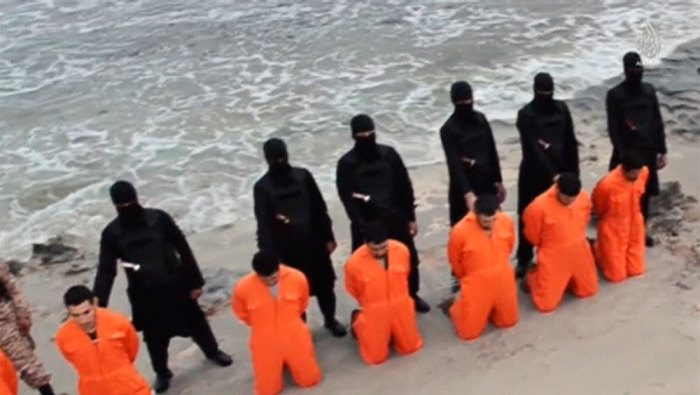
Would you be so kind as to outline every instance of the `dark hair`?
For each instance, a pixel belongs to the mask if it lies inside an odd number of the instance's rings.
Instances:
[[[382,222],[374,221],[367,224],[364,229],[364,238],[365,242],[376,244],[382,243],[388,239],[388,232],[386,228]]]
[[[581,183],[579,178],[576,174],[567,172],[565,173],[561,173],[557,181],[557,187],[559,192],[567,196],[576,196],[580,193],[581,189]]]
[[[95,297],[94,293],[90,289],[83,285],[77,285],[69,288],[65,293],[63,297],[64,303],[66,307],[73,306],[78,306],[87,300],[91,305],[93,302]]]
[[[483,215],[490,216],[494,215],[499,208],[499,204],[497,199],[494,195],[488,194],[479,195],[474,205],[474,210],[477,215]]]
[[[273,274],[279,270],[279,259],[277,255],[269,251],[261,250],[254,255],[252,262],[252,266],[254,270],[258,275],[263,276],[269,276]]]
[[[636,150],[628,149],[621,154],[621,162],[622,166],[625,171],[641,169],[645,164],[643,157],[639,154]]]

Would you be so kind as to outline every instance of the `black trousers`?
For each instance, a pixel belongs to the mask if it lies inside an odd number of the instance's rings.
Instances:
[[[323,314],[325,323],[327,324],[331,323],[335,319],[336,309],[336,297],[334,291],[334,281],[329,281],[328,284],[322,284],[321,286],[317,286],[315,290],[315,295],[319,308]]]
[[[168,348],[171,339],[177,336],[166,330],[149,329],[144,331],[144,340],[146,343],[152,366],[155,373],[160,376],[171,376],[172,374],[168,367]],[[218,345],[210,326],[203,313],[201,317],[196,317],[191,324],[189,336],[199,347],[207,357],[211,357],[215,355],[218,350]]]
[[[402,243],[409,249],[410,255],[410,270],[408,278],[409,293],[413,296],[416,296],[419,290],[420,281],[418,268],[419,260],[417,250],[413,238],[410,233],[408,227],[408,222],[399,220],[387,220],[382,222],[384,222],[389,234],[389,238],[396,240]],[[354,251],[364,243],[364,239],[359,225],[354,222],[351,225],[352,250]]]

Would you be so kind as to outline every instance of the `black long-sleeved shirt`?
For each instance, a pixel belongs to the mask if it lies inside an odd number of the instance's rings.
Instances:
[[[184,235],[169,214],[159,209],[144,208],[144,220],[140,226],[151,226],[157,228],[168,245],[174,249],[178,256],[180,263],[177,269],[179,278],[182,286],[189,290],[200,288],[204,285],[204,280],[193,253]],[[101,238],[98,268],[94,286],[94,291],[99,300],[99,306],[107,307],[113,285],[114,279],[117,274],[117,261],[123,258],[119,245],[120,238],[129,231],[129,228],[121,225],[117,217],[103,230]]]
[[[277,186],[270,173],[266,173],[254,186],[254,210],[257,222],[257,242],[260,249],[274,250],[275,229],[279,222],[274,218],[278,214],[274,209],[272,193]],[[309,199],[310,216],[312,223],[312,230],[316,238],[326,242],[335,241],[332,229],[332,222],[328,214],[326,203],[313,176],[307,169],[292,167],[290,176],[296,182],[300,182],[302,188],[306,189]]]
[[[415,215],[414,192],[408,172],[400,156],[392,147],[377,143],[378,156],[375,160],[383,161],[390,166],[392,179],[386,181],[392,183],[392,193],[391,200],[394,207],[398,208],[403,216],[409,221],[415,221]],[[365,220],[361,206],[361,202],[352,197],[353,192],[358,192],[355,180],[354,171],[360,165],[362,160],[353,149],[349,151],[341,157],[337,164],[336,183],[339,196],[351,222],[361,221]]]
[[[547,179],[551,179],[557,174],[564,172],[571,172],[578,175],[580,171],[579,165],[578,144],[575,136],[572,118],[567,105],[563,101],[555,100],[546,111],[558,111],[564,118],[564,128],[559,136],[561,140],[556,142],[547,142],[551,144],[557,144],[562,147],[561,160],[559,164],[553,162],[546,152],[540,141],[538,117],[551,116],[538,108],[534,101],[530,102],[519,111],[516,124],[519,133],[522,150],[522,167],[527,171],[537,172]]]
[[[654,154],[665,154],[667,150],[664,126],[656,93],[654,87],[650,84],[642,82],[640,86],[632,86],[623,81],[608,91],[606,98],[606,109],[609,135],[612,144],[616,151],[620,152],[632,147],[644,150],[652,150]],[[630,106],[636,103],[643,105],[648,113],[645,117],[649,121],[642,124],[633,119]]]
[[[486,166],[491,177],[490,181],[492,187],[494,183],[502,183],[502,178],[499,158],[492,130],[488,121],[482,113],[475,111],[472,117],[468,119],[461,119],[458,115],[453,113],[440,130],[441,141],[446,158],[451,188],[456,188],[463,194],[474,191],[474,189],[484,189],[474,185],[475,180],[470,177],[462,160],[463,155],[462,148],[462,139],[466,138],[475,133],[484,132],[484,135],[472,143],[477,145],[473,149],[484,153],[487,161]]]

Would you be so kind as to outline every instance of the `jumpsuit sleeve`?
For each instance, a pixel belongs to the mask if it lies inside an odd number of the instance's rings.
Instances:
[[[139,341],[137,333],[135,329],[128,319],[124,319],[124,324],[126,331],[126,349],[131,362],[133,363],[136,359],[139,349]]]
[[[530,116],[526,111],[521,109],[518,114],[516,124],[520,137],[523,154],[523,158],[529,157],[536,163],[538,167],[546,172],[548,179],[552,179],[555,175],[556,171],[547,157],[543,149],[537,141],[536,136],[536,128]]]
[[[655,145],[659,154],[666,154],[667,150],[666,143],[666,139],[663,120],[661,115],[659,102],[655,91],[652,87],[652,96],[654,105],[653,124],[654,139]]]
[[[463,265],[461,265],[463,247],[464,243],[464,238],[461,232],[455,230],[456,228],[454,226],[449,235],[447,252],[448,256],[448,261],[450,265],[452,272],[456,278],[460,278],[464,276],[463,269],[462,271]]]
[[[459,150],[459,143],[450,132],[449,128],[447,126],[443,126],[440,131],[441,141],[445,154],[450,181],[458,185],[462,193],[465,194],[472,191],[472,187],[469,180],[464,171],[464,167],[461,161]]]
[[[322,236],[324,241],[329,242],[334,242],[335,240],[332,228],[332,222],[330,217],[328,214],[327,206],[319,188],[312,174],[306,170],[308,187],[311,197],[311,206],[315,211],[319,228],[320,226],[319,232]]]
[[[10,272],[9,267],[6,263],[2,262],[0,265],[0,280],[3,284],[11,301],[18,318],[31,321],[31,314],[28,303],[22,294],[18,286],[14,277]]]
[[[107,307],[115,278],[117,274],[117,265],[118,253],[108,232],[105,230],[102,234],[100,244],[99,261],[95,280],[93,290],[98,299],[98,303],[100,307]]]
[[[347,161],[341,158],[338,163],[336,173],[336,185],[339,197],[351,222],[362,222],[362,217],[358,205],[353,200],[352,196],[354,185],[353,187],[352,166]]]
[[[270,202],[267,195],[264,190],[263,186],[259,182],[255,184],[253,192],[254,202],[254,209],[257,225],[257,242],[259,250],[273,250],[272,223],[274,216]]]
[[[607,201],[609,193],[608,189],[604,181],[606,179],[601,179],[596,185],[593,190],[592,195],[592,199],[593,207],[598,217],[598,218],[602,218],[607,212],[609,207],[608,206]]]
[[[403,214],[412,222],[416,220],[415,211],[414,191],[412,185],[409,174],[398,152],[391,148],[391,158],[394,180],[398,197],[398,203]]]
[[[562,102],[563,110],[565,114],[565,119],[566,125],[564,145],[565,149],[564,156],[565,154],[565,171],[574,173],[579,176],[580,172],[579,157],[578,146],[578,142],[575,135],[572,116],[566,103]]]
[[[608,130],[610,139],[614,149],[618,151],[623,150],[622,137],[623,130],[621,130],[623,122],[621,110],[617,99],[615,96],[615,91],[612,89],[608,91],[606,98],[606,107]]]
[[[523,213],[523,222],[524,226],[523,233],[527,239],[534,247],[539,247],[541,240],[541,227],[543,220],[543,214],[537,201],[534,201],[527,206]]]
[[[234,287],[234,291],[232,297],[231,307],[234,314],[238,318],[247,325],[250,325],[250,323],[248,315],[244,295],[239,283]]]
[[[168,239],[179,255],[180,259],[182,277],[188,290],[201,288],[205,282],[197,262],[186,238],[171,216],[164,211],[160,211],[164,224],[164,231]]]
[[[502,183],[502,176],[500,164],[500,159],[498,153],[494,136],[490,124],[484,116],[484,121],[486,125],[490,147],[489,148],[489,155],[491,162],[490,167],[495,177],[497,183]]]
[[[359,298],[361,293],[360,287],[354,273],[351,268],[350,261],[345,264],[344,269],[345,275],[344,275],[346,291],[354,298],[359,302]]]

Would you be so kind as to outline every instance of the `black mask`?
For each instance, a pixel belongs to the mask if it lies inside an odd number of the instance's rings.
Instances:
[[[281,161],[276,161],[269,164],[269,172],[273,179],[277,181],[286,181],[289,177],[291,173],[291,167],[285,159]]]
[[[354,149],[357,154],[363,159],[372,159],[376,158],[378,153],[376,141],[376,137],[373,133],[372,135],[365,137],[355,137],[355,142]]]
[[[643,68],[640,55],[635,52],[629,52],[624,55],[623,60],[623,67],[625,75],[625,81],[628,85],[633,87],[640,86],[643,76]]]
[[[454,109],[454,113],[457,118],[461,120],[469,120],[473,119],[474,114],[473,103],[467,104],[455,104]]]
[[[144,211],[142,206],[136,202],[124,207],[117,207],[118,218],[121,224],[125,226],[130,227],[136,226],[142,223],[143,219],[143,213]]]
[[[537,109],[547,111],[555,108],[555,103],[553,98],[554,84],[553,78],[547,73],[539,73],[535,76],[533,85],[534,95],[533,103]],[[544,92],[551,92],[549,93],[542,93]]]

